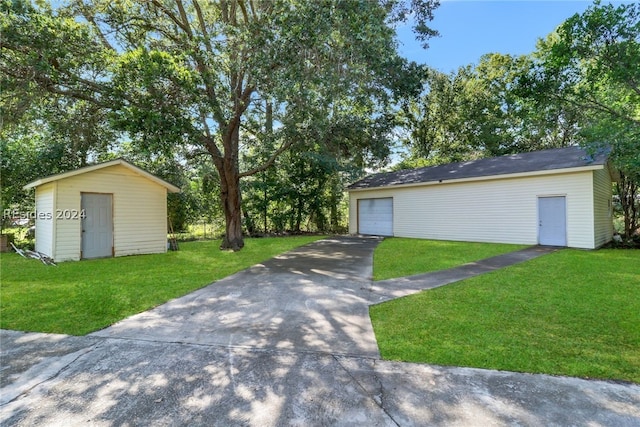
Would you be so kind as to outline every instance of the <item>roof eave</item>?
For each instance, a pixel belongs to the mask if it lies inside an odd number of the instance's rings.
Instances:
[[[91,172],[112,166],[121,165],[146,178],[166,188],[168,192],[175,193],[181,192],[180,188],[163,180],[148,172],[122,159],[117,159],[107,162],[89,166],[39,179],[25,185],[23,189],[27,190],[33,188],[52,182]]]
[[[444,179],[428,181],[403,184],[395,184],[372,187],[352,188],[346,188],[347,192],[367,191],[372,190],[394,188],[401,188],[447,184],[505,179],[509,179],[536,176],[574,173],[604,169],[605,164],[596,164],[586,166],[558,169],[544,170],[506,174],[481,176],[475,177],[448,179]]]

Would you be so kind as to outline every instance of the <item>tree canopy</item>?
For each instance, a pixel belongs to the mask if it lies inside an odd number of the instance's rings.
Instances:
[[[121,154],[182,185],[185,193],[170,202],[184,219],[224,217],[225,237],[222,247],[237,250],[243,246],[243,227],[250,232],[306,228],[321,230],[340,228],[341,189],[345,181],[386,164],[397,139],[402,139],[407,156],[396,169],[579,144],[592,151],[607,149],[621,177],[618,190],[625,216],[625,233],[630,234],[639,226],[640,142],[640,8],[639,4],[603,5],[597,1],[583,13],[574,15],[539,43],[535,52],[521,56],[487,53],[477,62],[447,75],[398,57],[394,25],[412,18],[417,36],[425,47],[435,33],[428,25],[439,2],[435,0],[275,0],[267,2],[252,0],[115,0],[71,0],[56,8],[41,0],[1,0],[0,106],[3,120],[2,141],[3,204],[20,201],[19,182]],[[22,162],[39,165],[19,170],[12,165]]]
[[[640,182],[640,4],[604,5],[596,2],[582,13],[570,17],[553,32],[539,42],[535,52],[519,57],[494,53],[484,55],[477,65],[468,65],[449,75],[430,70],[423,75],[423,90],[420,96],[406,99],[401,114],[408,157],[396,167],[411,167],[579,144],[591,151],[608,150],[612,164],[619,170],[620,178],[617,189],[625,216],[625,234],[630,235],[640,226],[638,190]]]
[[[539,100],[543,93],[547,101],[560,104],[579,112],[581,116],[580,136],[582,145],[593,151],[605,149],[610,151],[610,159],[621,175],[617,190],[625,216],[625,234],[629,236],[640,226],[638,192],[640,181],[640,7],[637,3],[616,5],[595,3],[583,13],[575,15],[565,21],[555,32],[540,42],[535,54],[536,62],[525,82]]]
[[[401,115],[405,138],[410,155],[400,166],[443,163],[572,145],[577,142],[577,118],[572,110],[559,103],[544,103],[538,102],[520,89],[520,80],[528,76],[534,61],[530,56],[513,56],[494,53],[484,55],[477,65],[467,65],[448,75],[431,69],[423,75],[423,90],[420,96],[407,99],[403,105]]]
[[[414,13],[417,31],[423,41],[435,33],[426,26],[437,0],[321,1],[273,0],[265,3],[251,0],[151,0],[147,1],[73,0],[56,9],[43,2],[2,0],[2,85],[6,90],[2,109],[23,112],[25,102],[53,96],[83,101],[107,112],[110,124],[133,140],[141,150],[172,156],[177,145],[189,156],[207,155],[216,168],[227,232],[222,247],[237,250],[243,247],[240,179],[266,170],[286,150],[324,134],[325,138],[316,141],[332,151],[361,162],[385,157],[388,152],[389,107],[399,92],[413,90],[413,67],[397,55],[393,23]],[[259,153],[250,163],[240,161],[244,151]],[[327,138],[329,131],[339,129],[340,138]],[[354,122],[361,133],[348,129]]]

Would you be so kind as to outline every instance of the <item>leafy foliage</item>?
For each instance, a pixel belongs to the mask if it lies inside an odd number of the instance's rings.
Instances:
[[[618,191],[625,213],[625,234],[630,237],[640,225],[639,213],[638,188],[640,181],[640,64],[640,4],[602,5],[597,2],[582,14],[576,14],[561,25],[556,32],[540,43],[536,54],[537,60],[528,81],[532,88],[555,102],[581,111],[581,143],[591,150],[609,149],[611,162],[621,171],[621,179]]]
[[[640,221],[640,93],[640,4],[603,5],[597,1],[583,13],[570,17],[554,32],[539,42],[537,50],[530,55],[518,57],[498,54],[488,54],[482,57],[478,65],[464,67],[449,75],[430,70],[423,76],[423,93],[417,98],[408,97],[403,104],[402,117],[408,155],[396,168],[405,168],[580,144],[592,153],[607,150],[613,166],[620,170],[617,188],[625,218],[625,234],[629,237],[639,229]]]
[[[544,106],[533,101],[520,91],[520,79],[528,73],[533,60],[526,56],[517,57],[499,54],[488,54],[482,57],[478,65],[462,67],[455,73],[447,75],[434,70],[428,70],[424,76],[424,87],[422,95],[416,99],[410,99],[403,104],[402,116],[407,135],[405,143],[409,148],[410,156],[400,167],[443,163],[565,146],[575,143],[577,134],[576,119],[570,110],[557,105],[548,104]]]
[[[87,101],[108,111],[111,124],[145,152],[171,156],[182,146],[188,159],[206,153],[218,174],[219,195],[227,226],[223,247],[237,250],[243,247],[242,233],[240,179],[265,171],[279,156],[293,146],[305,147],[316,132],[326,137],[328,128],[343,129],[338,142],[325,138],[314,142],[333,145],[320,151],[333,152],[337,144],[343,158],[350,157],[361,164],[372,158],[384,160],[389,139],[384,122],[393,99],[402,91],[411,90],[415,67],[397,56],[393,23],[407,19],[408,12],[414,12],[420,37],[424,40],[434,33],[425,26],[438,2],[434,0],[339,1],[305,2],[282,0],[259,2],[240,0],[202,2],[197,0],[153,0],[145,2],[115,2],[108,0],[74,0],[57,9],[24,1],[2,0],[2,31],[10,36],[3,40],[0,68],[7,76],[7,84],[17,96],[25,91],[35,99],[48,93]],[[242,162],[242,150],[259,153],[253,162]],[[270,104],[271,131],[264,131],[267,112],[263,105]],[[350,133],[344,120],[350,116],[358,126]],[[6,104],[18,111],[18,101]]]

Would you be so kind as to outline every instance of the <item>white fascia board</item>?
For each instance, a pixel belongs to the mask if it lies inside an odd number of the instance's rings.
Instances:
[[[357,192],[384,189],[406,188],[411,187],[427,186],[448,184],[470,182],[486,181],[495,180],[520,178],[550,175],[556,175],[572,173],[576,173],[604,169],[605,165],[593,165],[589,166],[559,169],[537,171],[506,174],[475,177],[452,179],[444,179],[437,181],[431,181],[414,183],[362,188],[352,189],[346,189],[347,192]]]
[[[116,159],[111,161],[74,170],[59,174],[54,175],[36,180],[24,186],[23,189],[28,190],[26,189],[34,188],[47,183],[87,173],[116,165],[121,165],[138,174],[143,176],[152,181],[166,188],[169,192],[176,193],[181,191],[179,188],[136,166],[122,159]]]

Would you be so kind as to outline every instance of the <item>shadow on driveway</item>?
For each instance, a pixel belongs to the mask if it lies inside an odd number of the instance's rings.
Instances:
[[[368,313],[373,251],[379,239],[342,238],[324,240],[301,247],[226,278],[181,298],[176,299],[149,311],[128,318],[91,336],[154,341],[317,352],[332,354],[380,357]]]
[[[526,425],[531,426],[574,425],[640,426],[640,387],[602,381],[381,361],[368,315],[368,304],[390,298],[400,289],[413,293],[417,279],[383,285],[371,282],[372,253],[379,240],[341,237],[317,242],[275,258],[150,311],[128,318],[109,328],[84,337],[0,331],[1,380],[0,421],[4,425],[90,425],[103,426],[146,425],[294,426],[323,425],[411,426],[416,425]]]

